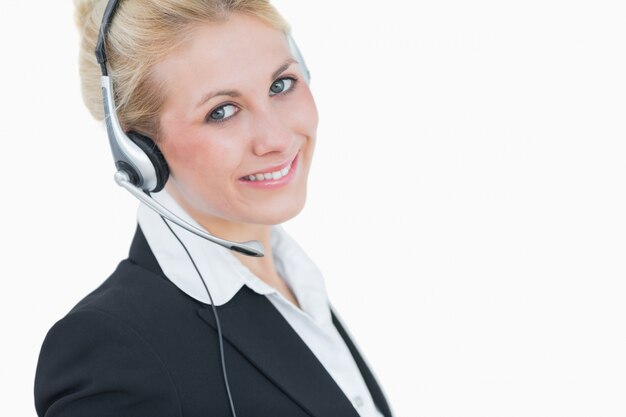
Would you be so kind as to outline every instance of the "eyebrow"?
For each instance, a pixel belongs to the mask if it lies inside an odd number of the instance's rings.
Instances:
[[[203,95],[196,107],[200,107],[201,106],[214,97],[223,95],[228,96],[235,98],[241,96],[240,92],[236,90],[219,90],[217,91],[212,91]],[[272,73],[270,80],[271,83],[292,64],[299,62],[292,58],[288,58],[279,68]]]

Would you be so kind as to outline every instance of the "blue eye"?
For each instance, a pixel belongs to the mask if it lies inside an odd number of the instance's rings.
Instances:
[[[270,90],[270,96],[278,94],[285,93],[291,90],[295,84],[296,79],[292,77],[284,77],[286,78],[281,78],[277,80],[271,85]]]
[[[216,108],[211,112],[207,118],[207,122],[222,122],[233,116],[233,115],[237,113],[238,109],[237,107],[231,104],[227,104]]]

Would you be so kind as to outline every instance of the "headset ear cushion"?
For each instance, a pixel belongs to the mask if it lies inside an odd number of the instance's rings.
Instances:
[[[130,131],[125,134],[148,156],[148,157],[154,167],[157,178],[157,186],[149,192],[159,192],[165,185],[169,177],[169,167],[163,155],[157,145],[151,138],[134,131]]]

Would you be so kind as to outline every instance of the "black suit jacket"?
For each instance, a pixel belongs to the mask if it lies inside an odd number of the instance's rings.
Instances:
[[[199,302],[182,292],[164,276],[139,227],[128,257],[100,287],[84,299],[49,331],[41,350],[35,382],[35,401],[39,417],[228,417],[230,412],[222,374],[215,320],[210,306]],[[217,308],[224,336],[226,366],[235,408],[239,417],[263,416],[282,417],[359,417],[353,406],[311,351],[269,301],[244,286],[229,302]],[[378,384],[334,313],[333,321],[350,350],[378,408],[387,417],[392,414]]]

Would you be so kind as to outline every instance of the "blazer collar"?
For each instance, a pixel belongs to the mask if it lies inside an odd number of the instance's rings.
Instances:
[[[228,303],[217,307],[220,322],[224,338],[270,380],[311,415],[317,417],[359,417],[351,403],[307,346],[297,335],[282,316],[266,298],[243,286],[240,290]],[[129,252],[129,260],[165,278],[163,273],[140,228],[138,227]],[[206,305],[198,310],[199,317],[217,331],[212,307]]]
[[[244,285],[237,294],[227,303],[217,308],[224,338],[270,380],[312,416],[317,417],[359,417],[358,413],[327,371],[311,351],[267,298],[259,295]],[[353,356],[377,407],[385,416],[390,417],[391,413],[381,390],[363,359],[338,319],[333,315],[333,321]],[[166,279],[141,230],[138,226],[130,249],[129,260]],[[205,304],[198,312],[199,317],[216,330],[215,318],[211,307]]]
[[[159,265],[157,260],[152,252],[140,227],[138,225],[129,251],[129,260],[134,263],[141,266],[166,279],[165,275]]]

